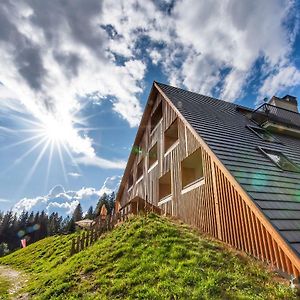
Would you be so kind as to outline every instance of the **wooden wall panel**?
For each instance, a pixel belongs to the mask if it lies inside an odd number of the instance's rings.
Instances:
[[[286,273],[298,276],[299,270],[296,266],[292,264],[291,260],[283,250],[279,242],[275,239],[261,222],[251,208],[246,203],[220,169],[215,163],[215,165],[217,190],[221,195],[219,203],[221,228],[223,241],[233,246],[238,249],[246,252],[251,255],[272,265],[276,268]]]

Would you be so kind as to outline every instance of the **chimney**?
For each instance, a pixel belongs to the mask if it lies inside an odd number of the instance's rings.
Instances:
[[[287,95],[283,97],[282,98],[274,96],[270,99],[269,104],[276,106],[280,108],[286,109],[298,113],[298,106],[297,99],[295,96]]]

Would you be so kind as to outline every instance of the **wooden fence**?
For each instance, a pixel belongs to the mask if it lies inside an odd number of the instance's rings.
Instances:
[[[93,228],[89,229],[82,230],[80,234],[76,237],[72,239],[70,254],[71,256],[85,249],[91,245],[98,240],[101,235],[105,232],[110,231],[114,228],[116,224],[127,220],[130,216],[135,214],[130,211],[123,210],[111,216],[107,216],[104,220],[100,218],[101,219],[96,220],[96,224]],[[157,207],[156,210],[152,209],[153,210],[144,210],[134,213],[137,214],[142,214],[149,213],[153,211],[161,215],[161,210]]]
[[[72,257],[72,255],[81,251],[85,249],[91,245],[96,241],[98,240],[101,235],[105,232],[112,230],[116,224],[120,219],[120,217],[116,215],[112,216],[107,216],[106,220],[101,220],[97,222],[95,226],[92,228],[87,230],[83,230],[77,237],[73,238],[71,246],[70,254]]]

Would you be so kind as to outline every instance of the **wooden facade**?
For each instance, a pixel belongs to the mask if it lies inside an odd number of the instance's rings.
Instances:
[[[120,211],[129,212],[131,208],[126,204],[136,197],[143,199],[148,203],[160,208],[163,213],[177,217],[186,223],[197,227],[202,231],[232,246],[268,263],[287,274],[293,275],[298,278],[300,270],[300,260],[290,246],[281,236],[232,175],[209,147],[168,98],[156,83],[154,83],[142,121],[117,196],[117,204]],[[193,161],[187,161],[197,150],[201,157],[201,163],[197,161],[197,165],[201,165],[201,175],[185,175],[185,161],[193,167]],[[168,130],[176,121],[176,129]],[[189,178],[194,176],[196,180],[189,183]],[[157,153],[157,157],[153,156],[153,148]],[[159,114],[160,106],[162,110],[161,118]]]

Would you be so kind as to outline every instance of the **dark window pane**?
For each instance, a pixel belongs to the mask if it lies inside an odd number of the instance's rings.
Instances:
[[[281,168],[284,170],[296,172],[298,172],[300,171],[299,167],[290,160],[282,153],[279,151],[269,149],[261,148],[260,149],[261,151],[275,163]]]
[[[247,127],[262,139],[269,142],[279,142],[274,136],[264,129],[262,128],[250,126],[247,126]]]

